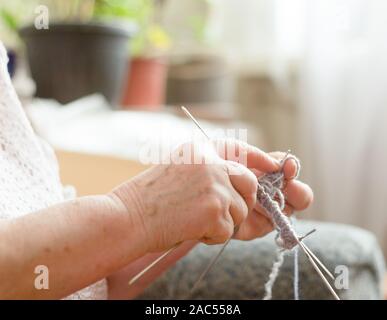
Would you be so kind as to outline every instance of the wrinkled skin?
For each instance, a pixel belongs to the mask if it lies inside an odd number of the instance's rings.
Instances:
[[[273,172],[281,169],[279,161],[285,155],[279,152],[268,154],[256,148],[237,141],[229,141],[227,146],[236,147],[238,152],[247,152],[247,167],[228,159],[221,159],[216,152],[209,152],[207,148],[199,147],[194,144],[183,145],[175,151],[180,154],[189,147],[192,152],[206,160],[212,160],[217,164],[170,164],[156,165],[135,178],[132,184],[124,184],[114,190],[114,194],[127,206],[133,205],[132,197],[127,197],[128,193],[137,195],[137,208],[138,216],[147,239],[148,248],[150,252],[165,250],[178,243],[188,240],[198,240],[208,244],[215,244],[222,243],[232,236],[237,239],[248,240],[263,236],[273,229],[272,223],[268,219],[260,206],[256,203],[257,177],[266,172]],[[289,180],[286,187],[287,204],[285,210],[286,214],[291,214],[295,210],[303,210],[311,203],[313,196],[311,189],[305,184],[297,180]],[[287,161],[284,168],[285,179],[290,179],[295,175],[296,165],[294,161]],[[239,170],[237,175],[229,174],[235,167]],[[238,225],[238,230],[234,235],[234,229]]]

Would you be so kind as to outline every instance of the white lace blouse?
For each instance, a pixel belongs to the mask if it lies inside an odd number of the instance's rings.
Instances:
[[[7,71],[7,63],[8,59],[4,47],[0,40],[0,169],[0,219],[10,219],[31,213],[59,202],[65,200],[63,189],[60,181],[57,162],[53,150],[43,141],[35,135],[16,94]],[[107,283],[104,279],[68,297],[68,299],[107,299]]]

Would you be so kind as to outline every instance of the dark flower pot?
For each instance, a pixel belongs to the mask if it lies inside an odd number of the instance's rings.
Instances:
[[[119,100],[124,78],[127,73],[128,47],[131,30],[120,26],[97,23],[92,23],[80,24],[51,24],[48,29],[37,30],[33,25],[21,29],[20,33],[26,44],[28,58],[32,76],[37,86],[36,96],[44,98],[52,98],[62,103],[67,103],[83,96],[97,92],[102,93],[112,105],[116,104]]]

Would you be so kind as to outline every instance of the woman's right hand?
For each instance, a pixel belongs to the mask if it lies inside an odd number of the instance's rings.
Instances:
[[[208,163],[215,160],[217,164],[175,164],[157,165],[152,167],[133,179],[113,190],[113,195],[128,208],[136,207],[139,228],[143,228],[146,241],[146,251],[151,252],[165,250],[180,242],[187,240],[199,240],[208,244],[215,244],[222,243],[232,236],[235,227],[243,221],[255,206],[257,186],[257,178],[250,170],[240,164],[222,159],[214,152],[208,151],[212,147],[206,148],[193,144],[186,144],[177,149],[175,154],[180,154],[183,150],[191,149],[195,155],[206,159]],[[256,148],[260,153],[261,168],[267,168],[275,169],[277,164],[271,157]],[[235,170],[235,166],[239,170],[237,175],[229,175],[230,170]]]

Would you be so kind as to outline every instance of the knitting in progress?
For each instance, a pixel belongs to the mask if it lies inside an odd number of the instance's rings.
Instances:
[[[285,198],[282,192],[284,185],[284,175],[283,170],[278,171],[278,172],[267,174],[258,179],[257,189],[257,200],[262,207],[263,207],[278,231],[278,234],[276,238],[277,244],[281,247],[289,250],[298,244],[299,241],[296,233],[291,225],[289,220],[282,212],[285,207]],[[294,179],[298,177],[300,166],[299,160],[296,157],[287,155],[282,161],[282,169],[287,160],[293,159],[297,165],[297,172]],[[279,201],[274,201],[277,197]]]
[[[272,288],[277,277],[281,266],[283,264],[285,252],[292,250],[294,254],[294,296],[297,301],[299,297],[298,286],[298,245],[302,249],[309,261],[320,277],[335,299],[340,300],[330,284],[323,274],[319,267],[332,279],[335,279],[329,271],[305,244],[301,241],[316,230],[309,231],[306,235],[299,237],[292,226],[289,219],[283,212],[285,208],[285,198],[283,191],[286,182],[283,170],[285,163],[289,160],[295,161],[297,168],[295,176],[291,179],[297,179],[300,169],[300,164],[299,160],[288,152],[282,160],[280,170],[276,172],[265,174],[258,178],[257,189],[257,201],[265,211],[268,217],[277,231],[276,242],[278,246],[276,260],[273,265],[269,278],[265,286],[265,293],[264,300],[272,299]],[[191,294],[208,273],[215,264],[231,239],[230,237],[222,246],[219,252],[213,258],[195,282],[191,291]],[[149,270],[177,248],[180,244],[180,242],[163,254],[136,275],[129,281],[129,285],[132,285]],[[198,122],[186,108],[182,106],[182,109],[185,113],[196,125],[207,139],[211,140]]]
[[[314,229],[302,237],[299,237],[292,226],[289,218],[282,212],[285,207],[285,197],[282,191],[285,185],[283,169],[286,162],[291,159],[295,161],[297,168],[296,175],[291,179],[297,179],[300,169],[300,162],[296,157],[292,156],[288,152],[281,162],[281,169],[277,172],[266,174],[258,179],[257,190],[257,201],[264,209],[277,231],[276,240],[278,247],[276,254],[276,259],[274,263],[270,274],[269,279],[265,285],[265,293],[264,300],[268,300],[272,298],[272,289],[281,267],[284,261],[284,255],[286,251],[292,250],[294,254],[294,296],[297,301],[299,299],[298,284],[299,275],[298,274],[298,245],[302,248],[308,259],[336,300],[340,300],[328,281],[322,273],[317,264],[334,280],[333,276],[322,263],[302,241],[307,236],[315,231]]]
[[[294,252],[294,262],[295,268],[294,283],[295,299],[299,299],[298,286],[298,259],[297,244],[301,247],[303,251],[314,268],[336,300],[341,300],[323,274],[318,265],[333,279],[335,278],[324,265],[302,241],[306,237],[315,231],[314,229],[302,237],[298,237],[289,220],[283,213],[285,206],[285,198],[282,192],[285,183],[283,169],[286,162],[291,159],[295,161],[297,166],[297,170],[295,175],[292,179],[298,178],[300,167],[299,159],[289,154],[289,150],[281,162],[281,169],[277,172],[266,174],[258,179],[257,190],[257,202],[262,206],[278,232],[276,239],[277,244],[280,248],[277,252],[277,259],[273,266],[269,279],[265,286],[266,293],[264,299],[270,299],[272,295],[272,287],[278,274],[280,268],[283,263],[283,257],[285,250],[289,250],[296,248]],[[222,247],[218,254],[214,257],[195,283],[193,288],[195,288],[215,264],[231,239],[231,237]],[[182,109],[201,131],[207,139],[211,140],[198,122],[184,106]],[[166,255],[171,252],[167,251]]]
[[[257,200],[264,209],[276,228],[277,231],[276,242],[279,247],[277,250],[277,256],[272,268],[269,279],[265,285],[265,294],[264,299],[268,300],[272,298],[272,288],[277,277],[284,260],[284,256],[285,250],[292,250],[299,242],[298,237],[289,220],[282,212],[285,207],[285,198],[282,190],[284,187],[284,174],[282,169],[280,171],[264,175],[258,179],[257,192]],[[294,280],[294,294],[296,300],[299,296],[298,289],[298,262],[297,247],[294,252],[295,263],[294,264],[295,271]],[[299,161],[296,157],[286,155],[282,161],[282,168],[283,168],[287,160],[292,159],[297,163],[297,171],[294,178],[297,178],[300,170],[300,165]]]

